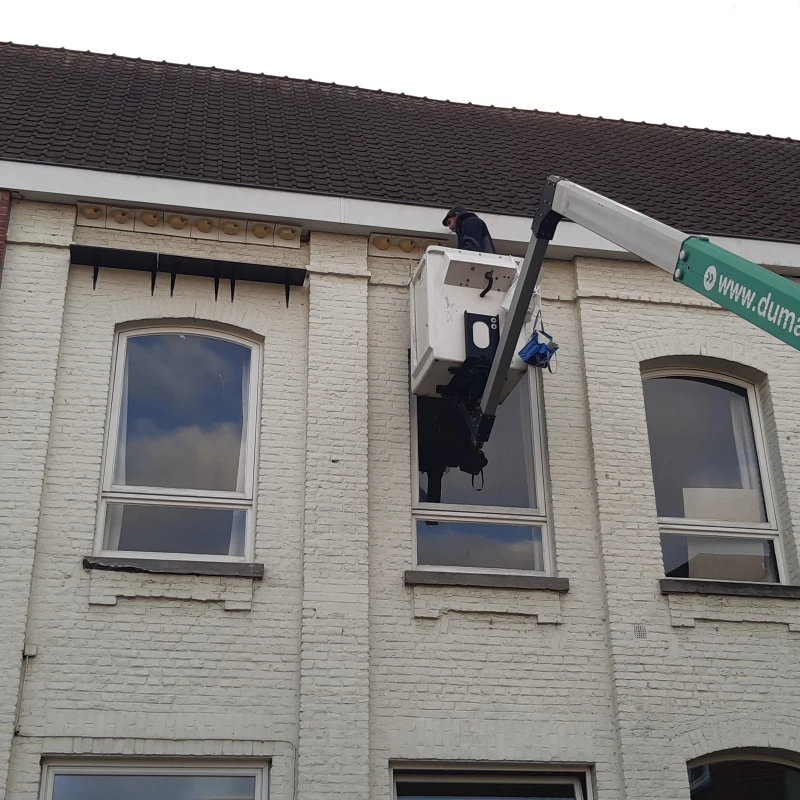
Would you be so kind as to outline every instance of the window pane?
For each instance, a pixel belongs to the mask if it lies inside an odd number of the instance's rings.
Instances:
[[[483,476],[470,474],[480,471],[480,456],[471,447],[468,429],[454,402],[442,399],[419,397],[417,401],[420,501],[465,505],[528,508],[536,508],[536,496],[532,420],[528,379],[523,379],[499,408],[490,440],[484,445],[483,454],[489,462],[483,468]],[[441,500],[436,499],[439,476],[441,480]]]
[[[533,800],[560,800],[564,798],[572,799],[576,797],[573,784],[549,784],[462,782],[448,784],[436,782],[427,783],[405,782],[397,782],[397,798],[410,797],[422,799],[447,798],[458,800],[517,798],[529,798]]]
[[[765,761],[737,761],[715,763],[689,769],[691,800],[775,800],[800,800],[800,771],[792,767]]]
[[[542,529],[536,526],[511,524],[450,521],[417,520],[417,563],[421,565],[453,566],[513,569],[543,571],[542,540]]]
[[[203,336],[176,333],[135,336],[128,337],[120,404],[120,423],[114,473],[114,485],[234,491],[245,491],[245,445],[251,349],[230,341]]]
[[[57,774],[54,781],[53,800],[255,800],[255,776],[238,776],[208,775],[199,776],[183,775],[119,775],[89,774],[85,775]]]
[[[658,515],[662,517],[675,517],[745,523],[766,522],[766,514],[746,389],[712,380],[684,377],[650,378],[644,381],[644,396]]]
[[[239,510],[158,505],[107,503],[104,550],[244,556],[246,512]]]
[[[728,537],[666,534],[661,537],[665,571],[667,577],[765,582],[779,582],[773,542],[765,539],[747,539],[736,537]]]

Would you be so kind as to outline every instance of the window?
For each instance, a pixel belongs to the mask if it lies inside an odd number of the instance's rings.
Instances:
[[[797,800],[800,796],[800,770],[779,760],[760,760],[755,757],[741,757],[717,761],[700,766],[689,767],[688,772],[691,800],[776,800]]]
[[[584,783],[581,777],[574,775],[517,775],[498,771],[494,773],[476,773],[450,774],[424,773],[404,775],[395,772],[396,799],[413,798],[420,800],[433,800],[437,798],[448,798],[452,800],[501,800],[505,798],[524,798],[528,800],[585,800]]]
[[[266,771],[263,767],[229,766],[207,767],[201,766],[99,764],[81,763],[74,761],[46,763],[40,800],[207,800],[212,797],[221,800],[260,800],[267,797]]]
[[[651,373],[644,376],[644,398],[657,509],[660,524],[665,573],[668,577],[765,582],[780,581],[778,535],[766,471],[758,401],[752,386],[727,378],[687,371],[680,373]]]
[[[150,556],[169,554],[187,558],[209,558],[244,561],[252,557],[255,443],[258,400],[259,348],[249,341],[219,333],[202,333],[192,329],[172,329],[124,331],[118,334],[99,520],[98,541],[99,551]]]
[[[417,566],[430,568],[475,571],[522,571],[549,572],[550,566],[536,381],[534,377],[528,376],[520,381],[499,408],[491,437],[481,452],[471,445],[468,429],[454,401],[424,397],[414,398],[414,420],[417,479],[414,483],[414,527]]]

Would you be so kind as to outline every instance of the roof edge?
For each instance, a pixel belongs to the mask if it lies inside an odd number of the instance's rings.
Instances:
[[[365,235],[377,232],[400,233],[441,239],[448,234],[441,224],[442,209],[346,197],[309,194],[100,171],[69,167],[0,160],[0,187],[11,190],[14,198],[59,203],[94,202],[119,204],[125,206],[182,210],[188,213],[214,214],[289,222],[313,230]],[[800,275],[800,243],[718,236],[705,232],[716,243],[752,261],[775,268],[785,274]],[[623,259],[635,258],[625,250],[574,223],[564,222],[559,227],[548,254],[550,258],[565,259],[583,256]],[[523,254],[531,235],[531,218],[482,213],[500,249],[511,254]]]
[[[201,185],[212,187],[224,187],[276,193],[287,196],[330,198],[346,201],[370,203],[386,206],[417,209],[435,209],[440,218],[447,208],[442,205],[404,202],[399,200],[383,200],[378,198],[353,194],[344,195],[322,192],[304,192],[298,189],[287,188],[273,189],[246,183],[232,183],[185,176],[165,175],[152,175],[134,171],[128,172],[122,170],[99,167],[90,167],[44,161],[26,161],[21,159],[5,158],[0,157],[0,169],[3,164],[22,164],[52,168],[130,177],[134,177]],[[725,237],[740,240],[750,240],[758,242],[772,242],[793,245],[800,245],[800,239],[786,239],[775,237],[763,238],[738,234],[734,235],[727,231],[708,228],[698,228],[684,227],[686,234],[717,237]],[[531,216],[489,211],[476,207],[470,207],[477,213],[484,217],[489,217],[530,221],[536,209],[531,208]],[[273,216],[262,211],[251,216],[267,218]],[[100,198],[82,198],[99,202]],[[204,208],[199,208],[204,214],[211,210]],[[0,172],[0,185],[2,185],[2,172]],[[280,218],[286,220],[286,214]]]

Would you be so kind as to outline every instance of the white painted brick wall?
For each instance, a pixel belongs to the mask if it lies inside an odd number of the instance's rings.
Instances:
[[[31,580],[51,420],[69,262],[68,244],[74,218],[74,211],[27,202],[13,202],[0,296],[0,644],[0,791],[5,788],[20,680],[23,644],[25,640]]]
[[[605,573],[613,683],[626,797],[688,798],[684,762],[718,747],[755,747],[769,739],[774,745],[796,750],[796,731],[790,725],[800,711],[800,640],[790,628],[792,601],[754,601],[743,598],[691,598],[693,627],[674,627],[676,608],[687,604],[686,598],[662,597],[656,588],[662,569],[640,375],[640,361],[667,356],[701,356],[734,362],[766,374],[773,415],[767,426],[767,447],[780,456],[787,498],[781,502],[784,543],[795,552],[800,454],[793,444],[800,422],[796,393],[800,371],[800,354],[729,314],[692,300],[692,307],[678,307],[668,295],[681,287],[664,286],[655,269],[650,269],[661,304],[618,300],[626,269],[640,276],[647,268],[577,260],[578,292],[592,287],[578,302],[598,503],[602,566]],[[633,640],[633,623],[646,624],[648,640]],[[708,742],[707,750],[696,744],[702,735]]]
[[[308,400],[303,581],[304,590],[301,663],[298,795],[301,800],[369,797],[368,774],[369,735],[368,722],[369,660],[367,430],[367,297],[366,238],[311,233],[308,380]]]
[[[149,274],[102,270],[94,292],[91,268],[71,268],[63,327],[51,316],[26,317],[27,329],[38,332],[39,348],[52,318],[56,345],[62,339],[57,383],[54,362],[45,386],[55,397],[27,639],[39,648],[28,670],[9,796],[32,796],[38,781],[40,751],[30,741],[61,742],[65,737],[80,740],[91,753],[103,751],[96,742],[155,739],[164,743],[161,753],[180,756],[194,740],[219,740],[237,743],[235,751],[268,747],[273,754],[273,790],[291,797],[297,739],[303,500],[305,458],[307,291],[294,288],[287,310],[282,286],[239,282],[233,304],[224,285],[215,303],[212,281],[179,276],[174,297],[169,297],[169,281],[161,279],[152,298]],[[81,558],[92,551],[115,325],[129,321],[173,319],[230,326],[263,340],[263,390],[257,499],[256,560],[266,565],[263,583],[228,578],[191,580],[184,576],[90,573],[82,569]],[[90,590],[113,581],[132,597],[118,597],[116,605],[93,605]],[[238,601],[243,583],[251,584],[252,611],[228,611],[216,598]],[[0,303],[15,300],[13,277],[17,258],[11,248],[9,260]],[[19,597],[5,583],[0,591],[4,603],[19,603]],[[32,270],[27,280],[42,285],[42,275]],[[47,752],[61,752],[61,745],[47,744]],[[141,752],[133,744],[116,752]],[[179,599],[190,589],[196,600]],[[225,585],[210,592],[209,581]],[[22,644],[13,647],[17,662]],[[4,342],[0,358],[9,354]],[[26,305],[18,299],[16,313]]]
[[[796,528],[800,504],[800,407],[796,400],[800,355],[640,264],[586,259],[549,263],[543,288],[546,324],[560,344],[557,373],[543,378],[553,528],[558,574],[571,580],[569,594],[404,587],[402,573],[412,565],[407,284],[411,263],[367,257],[367,238],[315,233],[300,251],[191,243],[191,254],[309,267],[309,290],[293,290],[287,310],[282,287],[240,283],[232,305],[223,286],[215,304],[212,281],[179,277],[173,299],[164,280],[151,298],[148,274],[103,271],[93,293],[89,268],[73,267],[66,282],[66,246],[73,235],[71,208],[19,203],[0,294],[0,515],[3,535],[0,594],[4,640],[0,711],[0,765],[11,755],[7,797],[34,800],[42,754],[233,756],[272,760],[272,797],[391,799],[389,763],[423,761],[592,765],[600,800],[689,800],[685,762],[716,750],[749,746],[800,750],[796,720],[800,712],[800,608],[796,601],[660,595],[661,559],[640,378],[640,362],[668,356],[722,358],[759,377],[774,484],[791,575],[798,580]],[[257,559],[267,567],[264,583],[219,579],[86,573],[80,562],[92,547],[115,324],[146,319],[196,319],[250,331],[264,340],[264,372],[258,490]],[[160,247],[160,237],[84,229],[74,232],[81,243],[148,249]],[[19,734],[9,746],[23,638],[38,647],[25,682]],[[646,626],[647,639],[633,639],[633,624]],[[27,609],[27,579],[32,562],[31,604]]]
[[[411,492],[408,387],[408,292],[395,286],[376,286],[370,291],[370,541],[371,729],[373,797],[387,800],[392,796],[386,765],[390,759],[548,763],[597,763],[597,780],[604,798],[617,796],[619,781],[615,757],[614,725],[609,705],[610,679],[606,647],[601,575],[597,555],[593,491],[579,349],[572,346],[577,328],[574,307],[562,303],[547,309],[547,320],[565,346],[559,364],[558,383],[545,381],[553,494],[564,499],[555,505],[559,574],[569,578],[573,589],[560,602],[561,625],[541,625],[530,615],[538,609],[551,614],[552,593],[460,589],[460,602],[448,601],[452,610],[435,619],[415,618],[414,590],[402,586],[402,575],[412,564]],[[425,595],[444,597],[454,590],[425,589]],[[506,595],[500,606],[496,594]]]

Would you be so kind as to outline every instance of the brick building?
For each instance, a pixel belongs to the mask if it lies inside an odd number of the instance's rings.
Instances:
[[[564,175],[789,276],[800,273],[800,142],[436,102],[351,88],[71,52],[0,44],[0,263],[0,526],[0,785],[12,800],[262,798],[549,797],[588,800],[798,798],[800,771],[800,453],[799,354],[601,239],[564,222],[551,246],[542,287],[544,318],[561,345],[556,373],[526,377],[501,409],[480,494],[456,469],[444,474],[440,504],[430,502],[416,434],[426,412],[409,393],[409,279],[426,246],[447,241],[441,213],[456,200],[483,213],[502,253],[522,253],[541,184],[549,172]]]

